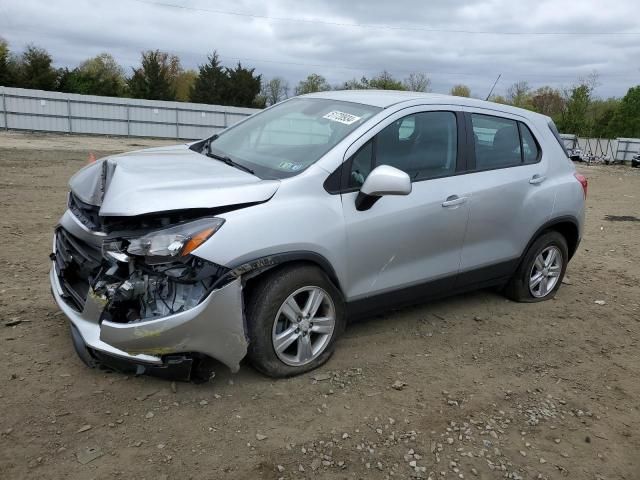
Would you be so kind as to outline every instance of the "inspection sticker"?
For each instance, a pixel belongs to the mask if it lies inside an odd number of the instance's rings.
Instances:
[[[323,116],[323,118],[345,124],[350,125],[358,121],[361,117],[356,116],[348,113],[337,111],[332,111]]]
[[[281,162],[279,165],[280,168],[286,170],[293,171],[297,171],[303,168],[303,165],[297,163],[289,162]]]

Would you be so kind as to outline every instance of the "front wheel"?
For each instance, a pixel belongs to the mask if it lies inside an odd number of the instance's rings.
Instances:
[[[336,340],[345,328],[345,316],[343,302],[340,292],[319,268],[308,265],[299,265],[277,269],[263,277],[248,296],[246,309],[250,342],[248,356],[251,363],[257,370],[274,377],[288,377],[309,371],[325,363],[333,353]]]
[[[543,234],[530,246],[517,270],[506,286],[505,293],[510,299],[521,302],[537,302],[547,300],[554,297],[562,282],[568,262],[568,249],[566,239],[558,232],[550,231]]]

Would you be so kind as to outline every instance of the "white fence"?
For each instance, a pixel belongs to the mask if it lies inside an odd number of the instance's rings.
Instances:
[[[640,153],[640,139],[620,138],[617,141],[617,152],[616,159],[627,161],[632,161],[633,156]]]
[[[4,87],[0,87],[0,129],[9,129],[68,133],[187,139],[203,138],[221,130],[258,111],[257,109],[177,102],[94,96]]]
[[[575,135],[563,134],[561,136],[567,150],[580,149],[584,155],[592,155],[598,157],[608,157],[617,161],[630,162],[633,156],[640,153],[640,139],[619,138],[615,139],[581,138]]]

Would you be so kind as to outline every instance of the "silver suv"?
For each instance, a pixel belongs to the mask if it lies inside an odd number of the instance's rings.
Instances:
[[[587,183],[569,160],[556,129],[549,117],[506,106],[464,98],[390,91],[335,91],[291,98],[205,140],[185,145],[151,149],[104,158],[82,169],[71,180],[68,207],[55,232],[50,278],[54,297],[70,321],[76,351],[88,365],[183,378],[206,377],[216,359],[236,371],[245,355],[254,367],[270,376],[285,377],[310,370],[328,361],[348,319],[387,308],[489,286],[502,287],[507,296],[515,301],[534,302],[553,298],[581,239]]]

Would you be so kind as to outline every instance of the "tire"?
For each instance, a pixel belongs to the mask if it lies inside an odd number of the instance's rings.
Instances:
[[[248,359],[255,369],[269,376],[279,378],[289,377],[313,370],[328,361],[333,353],[337,339],[344,330],[346,322],[345,308],[341,293],[320,268],[310,265],[293,265],[280,268],[266,274],[250,292],[246,304],[246,312],[249,338]],[[312,295],[319,306],[314,317],[306,318],[304,314]],[[295,340],[288,347],[283,348],[294,336]],[[278,351],[275,345],[277,341],[281,342]],[[296,304],[300,310],[294,309]]]
[[[539,236],[528,249],[515,273],[506,286],[504,292],[507,297],[514,301],[531,303],[548,300],[554,297],[562,282],[569,259],[567,242],[563,235],[555,231],[547,231]],[[555,258],[562,262],[559,266],[554,260],[549,267],[543,263],[536,264],[536,260],[542,253],[542,259],[550,260],[548,256],[551,251],[555,252]],[[541,273],[543,278],[534,287],[529,283],[533,280],[537,281],[541,278],[537,273]],[[545,276],[547,283],[543,283]]]

